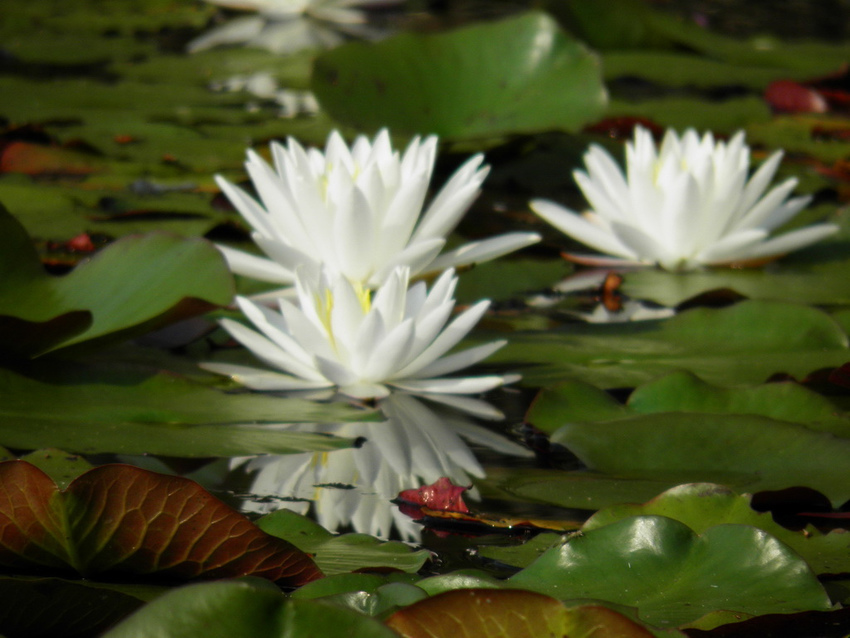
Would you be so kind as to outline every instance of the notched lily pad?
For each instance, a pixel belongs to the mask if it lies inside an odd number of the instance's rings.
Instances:
[[[230,302],[233,295],[233,280],[220,254],[210,243],[197,239],[186,240],[163,234],[127,237],[109,246],[67,275],[58,278],[45,272],[29,239],[19,222],[0,206],[0,272],[2,279],[0,290],[0,317],[7,328],[18,328],[20,332],[3,331],[0,337],[0,349],[17,355],[32,356],[84,342],[115,340],[126,338]]]
[[[169,578],[223,578],[253,575],[293,587],[322,576],[310,557],[285,541],[268,535],[189,479],[158,474],[127,465],[105,465],[86,472],[62,490],[42,471],[23,461],[0,462],[0,564],[9,569],[29,571],[49,570],[74,571],[86,577],[102,574],[156,575]]]
[[[755,511],[751,506],[751,494],[738,494],[723,486],[702,483],[677,486],[642,504],[623,504],[611,506],[593,515],[584,525],[583,531],[590,531],[629,517],[650,515],[665,516],[682,522],[698,533],[716,525],[725,524],[744,524],[762,529],[800,554],[817,574],[837,574],[850,572],[850,531],[837,530],[824,534],[811,525],[804,530],[793,531],[776,523],[770,513]]]
[[[785,545],[763,531],[746,525],[721,525],[712,527],[698,535],[681,522],[659,516],[637,516],[568,539],[560,546],[550,549],[531,565],[508,580],[508,585],[536,591],[565,600],[576,598],[598,599],[636,607],[641,619],[658,627],[685,626],[712,612],[731,611],[753,615],[831,609],[829,597],[803,559]]]
[[[602,114],[606,101],[598,59],[543,12],[530,12],[519,16],[436,34],[401,34],[376,44],[350,43],[323,54],[315,62],[312,87],[323,106],[337,120],[364,130],[385,126],[411,133],[435,133],[447,139],[471,139],[555,129],[574,130]]]

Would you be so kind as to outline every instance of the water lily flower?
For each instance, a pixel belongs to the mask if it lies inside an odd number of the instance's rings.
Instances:
[[[770,156],[748,180],[749,148],[745,143],[743,131],[737,133],[728,143],[716,142],[710,132],[700,138],[694,130],[688,129],[681,138],[672,130],[668,130],[658,150],[648,130],[636,127],[634,141],[626,144],[626,174],[605,150],[594,144],[584,156],[586,171],[576,170],[573,176],[593,209],[581,215],[548,200],[534,199],[530,205],[535,212],[563,232],[610,257],[576,255],[574,260],[597,265],[658,265],[672,271],[690,270],[705,266],[763,262],[812,244],[836,232],[837,226],[825,223],[809,226],[771,237],[771,233],[791,219],[809,203],[810,197],[788,198],[798,181],[791,177],[764,194],[781,160],[781,150]]]
[[[359,532],[387,538],[394,528],[403,539],[416,540],[419,536],[419,525],[403,514],[391,502],[401,491],[429,484],[444,476],[451,478],[456,484],[469,485],[471,477],[483,477],[485,472],[468,445],[468,441],[506,455],[525,458],[533,455],[528,449],[477,423],[465,414],[395,391],[377,405],[387,419],[380,422],[358,422],[335,424],[293,424],[285,427],[296,431],[326,433],[365,441],[358,447],[320,453],[304,453],[279,456],[275,455],[236,459],[230,464],[253,474],[251,490],[259,498],[244,502],[243,508],[251,512],[266,513],[282,507],[304,514],[312,507],[317,521],[327,529],[334,530],[348,526]],[[487,408],[476,411],[496,421],[504,417],[488,403]],[[470,496],[477,499],[477,492],[473,489]]]
[[[479,301],[446,325],[455,303],[452,296],[458,279],[452,270],[445,271],[427,292],[425,282],[418,282],[408,289],[409,271],[405,266],[392,271],[386,283],[373,292],[325,269],[318,271],[300,268],[296,282],[298,305],[279,297],[280,313],[239,296],[236,302],[259,333],[234,320],[222,319],[223,327],[258,358],[281,372],[223,363],[208,363],[203,366],[210,371],[227,375],[251,389],[272,391],[336,388],[345,395],[363,399],[387,396],[390,386],[416,392],[466,394],[479,393],[518,379],[514,374],[459,378],[442,377],[482,360],[503,346],[505,341],[491,342],[445,356],[474,326],[489,306],[489,300]]]
[[[222,45],[243,44],[247,46],[266,49],[274,53],[286,54],[309,48],[330,48],[343,42],[344,34],[359,37],[374,37],[380,33],[367,26],[366,13],[353,7],[359,7],[398,4],[403,0],[206,0],[210,3],[229,8],[259,12],[258,14],[236,18],[191,41],[187,47],[188,52],[192,53]]]
[[[260,198],[259,202],[223,178],[216,177],[221,189],[253,228],[253,239],[270,259],[219,245],[231,269],[239,274],[264,281],[292,285],[296,268],[304,263],[322,264],[352,281],[368,287],[378,286],[397,265],[408,266],[412,276],[493,259],[540,240],[538,234],[518,232],[469,243],[440,255],[449,234],[477,196],[490,167],[482,166],[483,155],[475,155],[460,167],[422,213],[436,155],[437,137],[415,138],[402,155],[392,149],[389,133],[382,129],[373,140],[358,136],[350,150],[336,130],[330,134],[324,153],[316,149],[305,150],[292,138],[286,146],[272,142],[273,168],[251,150],[246,165]]]

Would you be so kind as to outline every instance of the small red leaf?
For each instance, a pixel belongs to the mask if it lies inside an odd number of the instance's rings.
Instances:
[[[779,80],[771,83],[766,89],[764,95],[765,99],[774,111],[784,113],[826,113],[829,109],[829,105],[822,95],[814,89],[790,80]]]
[[[470,487],[458,486],[454,485],[448,477],[440,477],[435,483],[415,489],[405,490],[399,493],[398,498],[403,513],[414,518],[416,513],[423,507],[433,510],[449,511],[463,513],[468,513],[469,511],[463,500],[462,495]]]
[[[63,147],[45,145],[24,141],[12,141],[5,144],[0,150],[0,173],[21,173],[29,175],[58,175],[77,176],[86,175],[104,170],[105,166],[104,162],[95,156]]]
[[[105,465],[86,472],[73,481],[65,491],[60,491],[49,477],[34,466],[22,461],[0,462],[0,565],[16,568],[72,568],[86,576],[102,573],[156,574],[184,579],[237,577],[251,575],[293,586],[300,585],[320,577],[321,573],[309,557],[287,542],[267,534],[192,481],[181,477],[158,474],[127,465]]]

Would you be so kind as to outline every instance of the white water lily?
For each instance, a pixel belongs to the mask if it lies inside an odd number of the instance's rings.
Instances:
[[[681,138],[669,129],[658,150],[648,130],[636,127],[634,141],[626,144],[626,174],[600,146],[591,146],[584,159],[587,172],[576,170],[573,176],[593,209],[582,216],[549,200],[533,200],[530,205],[535,212],[563,232],[612,258],[576,255],[575,260],[595,264],[659,265],[667,270],[690,270],[705,266],[766,261],[814,243],[836,232],[838,228],[832,224],[817,224],[770,237],[770,233],[791,219],[809,203],[810,197],[788,198],[797,183],[796,178],[789,178],[763,195],[781,160],[781,150],[770,156],[748,180],[749,148],[745,143],[743,131],[739,132],[727,143],[715,141],[709,132],[700,138],[694,130],[688,129]]]
[[[354,7],[379,6],[399,3],[403,0],[206,0],[211,3],[228,8],[258,12],[257,14],[233,19],[191,41],[187,47],[188,52],[192,53],[223,45],[243,44],[247,46],[266,49],[274,53],[286,54],[309,48],[330,48],[343,42],[344,34],[360,37],[373,37],[379,33],[367,25],[366,13]]]
[[[342,393],[357,398],[386,397],[390,386],[415,392],[465,394],[480,393],[519,378],[497,375],[460,378],[442,377],[483,360],[504,345],[505,341],[492,342],[445,356],[471,330],[489,306],[489,301],[478,302],[446,325],[455,304],[453,294],[458,279],[452,270],[444,271],[428,292],[424,282],[418,282],[408,289],[409,270],[403,266],[393,271],[387,281],[373,293],[338,274],[300,268],[296,282],[298,306],[282,298],[278,299],[280,313],[237,296],[238,305],[260,333],[230,319],[221,320],[223,327],[258,358],[281,372],[230,364],[206,363],[203,368],[230,376],[247,387],[258,390],[290,390],[336,388]]]
[[[483,477],[485,473],[466,441],[472,442],[502,454],[524,458],[532,456],[530,451],[499,433],[476,423],[464,414],[422,401],[410,395],[395,392],[377,404],[387,420],[380,422],[358,422],[335,424],[293,424],[285,427],[294,431],[325,433],[364,440],[360,446],[331,452],[265,456],[235,459],[230,466],[241,466],[254,474],[251,490],[259,500],[244,502],[244,509],[264,514],[282,507],[304,514],[312,506],[317,521],[330,531],[350,525],[355,531],[387,538],[393,529],[403,538],[414,541],[419,535],[419,526],[390,502],[403,490],[421,487],[446,475],[459,485],[469,485],[471,477]],[[504,417],[489,404],[479,401],[477,413],[495,421]],[[477,493],[473,489],[469,495],[476,499]]]
[[[249,150],[246,166],[260,199],[260,203],[223,178],[216,177],[221,189],[253,228],[252,238],[269,259],[219,245],[231,269],[238,274],[269,282],[292,285],[296,268],[303,264],[323,265],[359,285],[377,287],[399,264],[409,267],[412,276],[493,259],[540,240],[536,233],[511,233],[467,244],[440,255],[449,234],[477,196],[490,167],[482,166],[483,155],[476,155],[463,164],[422,213],[435,160],[437,137],[415,138],[402,155],[393,150],[388,132],[384,129],[372,140],[358,136],[350,150],[336,130],[329,136],[324,153],[316,149],[305,150],[292,138],[287,146],[271,143],[274,169],[255,153]]]

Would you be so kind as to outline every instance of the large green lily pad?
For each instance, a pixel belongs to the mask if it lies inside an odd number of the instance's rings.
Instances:
[[[496,22],[477,24],[443,33],[431,34],[401,34],[376,44],[351,43],[318,56],[313,73],[313,89],[325,109],[338,120],[361,129],[376,129],[383,126],[411,133],[435,133],[450,140],[480,138],[553,129],[574,130],[602,114],[606,98],[597,57],[562,30],[553,19],[541,12],[531,12]]]
[[[716,525],[727,524],[744,524],[762,529],[794,550],[804,558],[816,574],[837,574],[850,572],[850,534],[845,530],[836,530],[825,534],[810,525],[804,530],[790,530],[776,523],[769,512],[756,512],[750,505],[751,495],[739,494],[725,487],[711,484],[686,484],[670,489],[645,504],[618,504],[595,513],[582,528],[585,532],[605,526],[632,516],[665,516],[682,522],[699,534]]]
[[[110,368],[96,373],[79,363],[76,378],[49,380],[32,378],[0,368],[0,378],[4,399],[0,412],[0,444],[17,449],[56,447],[75,453],[153,454],[182,457],[240,456],[264,453],[281,454],[308,451],[324,451],[351,446],[350,440],[308,433],[287,431],[279,425],[293,422],[340,421],[370,418],[369,413],[341,404],[323,404],[300,399],[248,394],[229,394],[170,373],[146,375]]]
[[[568,379],[579,379],[601,387],[633,387],[664,373],[679,369],[689,370],[706,381],[726,384],[762,382],[775,374],[782,372],[801,377],[817,369],[840,365],[850,359],[847,336],[838,324],[823,311],[800,305],[770,302],[746,301],[724,309],[699,308],[687,311],[668,320],[609,325],[569,326],[544,332],[520,332],[512,334],[510,343],[487,361],[522,366],[524,383],[532,385],[548,385]]]
[[[655,379],[635,389],[624,406],[607,392],[582,381],[570,381],[542,390],[535,399],[526,416],[527,420],[542,431],[553,432],[567,422],[611,421],[632,416],[678,412],[691,413],[758,415],[803,425],[813,430],[829,432],[838,436],[850,437],[850,417],[826,397],[794,382],[779,382],[755,385],[721,386],[708,383],[689,372],[677,371]]]
[[[262,636],[269,638],[319,636],[346,638],[399,638],[397,634],[377,620],[351,610],[318,601],[286,599],[277,588],[251,579],[239,581],[223,581],[190,586],[172,591],[149,604],[106,633],[102,638],[135,638],[167,635],[171,638],[196,638],[199,634],[211,638],[232,638],[236,636]]]
[[[680,483],[705,481],[743,487],[749,492],[803,486],[820,491],[837,507],[850,499],[850,471],[845,461],[850,451],[850,439],[811,430],[804,426],[753,415],[686,413],[660,413],[597,423],[569,423],[554,433],[552,440],[567,447],[592,470],[615,476],[666,479],[675,476]]]
[[[805,562],[794,551],[763,531],[746,525],[721,525],[710,528],[698,535],[680,521],[658,516],[640,516],[629,518],[568,539],[563,544],[548,551],[531,565],[508,580],[509,585],[540,592],[564,600],[575,598],[596,599],[637,607],[640,618],[656,626],[679,626],[691,623],[712,612],[731,611],[754,615],[830,609],[831,605],[827,594]]]

